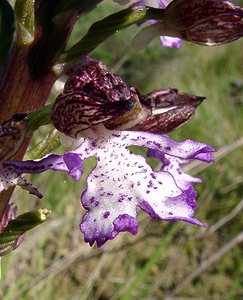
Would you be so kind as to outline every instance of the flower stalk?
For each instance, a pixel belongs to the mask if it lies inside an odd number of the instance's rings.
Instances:
[[[52,87],[57,77],[52,71],[53,62],[57,54],[61,53],[64,49],[72,28],[77,18],[77,10],[72,14],[69,19],[65,19],[65,23],[60,24],[57,26],[51,21],[55,14],[55,10],[57,3],[54,1],[36,1],[35,6],[36,23],[33,28],[32,16],[25,22],[22,18],[16,19],[24,21],[22,25],[26,25],[34,35],[34,39],[32,43],[19,43],[20,39],[18,37],[13,46],[7,63],[0,79],[0,120],[6,120],[16,113],[23,113],[34,110],[43,106],[48,98]],[[11,196],[13,190],[11,189],[1,193],[0,210],[0,217],[2,216]],[[20,160],[23,158],[31,138],[31,134],[27,134],[22,145],[17,154],[14,158]],[[18,16],[21,16],[18,5],[17,8]],[[23,34],[19,30],[18,35]]]

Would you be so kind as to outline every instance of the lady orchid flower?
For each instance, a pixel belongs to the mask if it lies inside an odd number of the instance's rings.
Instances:
[[[63,155],[50,155],[38,161],[17,161],[9,160],[19,147],[25,133],[26,123],[26,115],[17,115],[0,125],[1,130],[0,192],[12,186],[18,185],[37,196],[42,197],[41,193],[33,187],[21,176],[25,173],[39,173],[49,170],[66,172],[75,180],[79,180],[83,173],[83,164],[86,158],[96,157],[96,166],[86,178],[86,187],[81,196],[81,202],[86,212],[80,225],[85,241],[92,245],[96,242],[98,247],[102,246],[107,240],[111,240],[120,232],[127,231],[135,235],[138,230],[137,213],[138,207],[153,218],[165,220],[179,220],[202,226],[204,225],[193,217],[196,204],[196,193],[193,187],[193,183],[198,183],[201,179],[194,178],[183,172],[181,165],[189,162],[194,159],[209,162],[213,161],[212,152],[216,150],[205,144],[189,140],[182,142],[176,142],[161,133],[169,132],[186,122],[194,113],[197,107],[202,101],[202,97],[193,96],[179,92],[175,89],[160,89],[143,96],[135,87],[129,87],[117,74],[112,74],[108,68],[101,63],[93,63],[78,70],[66,83],[63,91],[57,98],[53,107],[51,118],[53,123],[58,130],[70,137],[74,138],[83,137],[82,141],[76,149],[67,152]],[[130,151],[129,146],[144,147],[148,149],[148,155],[160,159],[161,167],[159,171],[153,171],[144,156],[138,155]]]
[[[3,163],[3,171],[1,175],[1,182],[0,191],[18,183],[20,176],[24,173],[39,173],[47,170],[62,171],[68,173],[74,180],[78,180],[83,173],[82,165],[86,158],[96,156],[96,166],[87,177],[86,188],[81,197],[81,203],[87,212],[83,218],[80,228],[84,235],[85,241],[92,245],[96,242],[98,247],[102,246],[107,240],[111,240],[120,232],[127,231],[135,235],[138,231],[137,210],[139,208],[146,212],[151,217],[169,221],[179,220],[202,226],[204,225],[193,217],[196,202],[195,198],[196,193],[191,184],[201,181],[182,172],[181,164],[195,159],[210,163],[213,159],[211,152],[216,151],[212,147],[190,140],[182,142],[176,142],[164,135],[163,136],[151,133],[130,131],[117,131],[107,130],[102,124],[86,132],[87,136],[77,149],[68,152],[63,155],[51,155],[39,161],[7,161]],[[133,153],[129,150],[127,146],[136,146],[147,147],[152,152],[148,155],[161,158],[162,166],[159,171],[154,172],[147,163],[144,157]]]

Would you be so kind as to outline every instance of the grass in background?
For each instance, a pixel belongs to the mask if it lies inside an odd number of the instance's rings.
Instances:
[[[54,211],[50,221],[26,235],[26,239],[19,249],[2,259],[2,292],[1,299],[59,299],[103,299],[170,299],[176,300],[176,296],[188,299],[236,300],[243,298],[243,267],[241,250],[237,242],[222,257],[218,251],[242,231],[242,222],[239,213],[225,225],[208,234],[198,227],[178,222],[172,223],[153,220],[143,213],[139,214],[140,225],[139,234],[135,237],[125,232],[99,250],[84,244],[78,225],[84,212],[79,201],[82,182],[75,183],[65,174],[50,172],[33,177],[34,182],[46,196],[41,202],[17,188],[14,197],[22,211],[36,207],[46,206]],[[215,48],[200,47],[184,42],[181,50],[162,49],[159,45],[159,41],[155,41],[142,52],[135,52],[129,44],[137,28],[116,34],[94,52],[94,56],[102,60],[117,71],[128,83],[137,87],[145,93],[157,88],[166,87],[175,87],[183,91],[208,97],[200,107],[194,119],[170,136],[178,140],[189,138],[208,143],[219,149],[219,160],[203,169],[201,165],[191,166],[191,173],[204,179],[203,184],[197,186],[199,204],[197,214],[199,219],[211,226],[224,218],[243,200],[243,140],[242,136],[243,120],[243,63],[243,41]],[[88,16],[84,27],[77,26],[72,38],[73,41],[86,31],[91,21],[100,19],[118,5],[102,4],[93,15]],[[202,263],[208,263],[205,270],[187,282],[183,281],[194,271],[199,270]],[[48,130],[44,128],[35,137],[36,142],[42,139]],[[207,260],[216,255],[217,260],[211,263]]]

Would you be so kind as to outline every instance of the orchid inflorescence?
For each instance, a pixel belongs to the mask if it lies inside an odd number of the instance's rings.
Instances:
[[[182,40],[209,46],[227,43],[243,37],[243,9],[229,1],[172,0],[169,4],[164,0],[148,1],[114,1],[129,7],[93,24],[85,36],[69,49],[64,50],[68,35],[78,16],[91,11],[101,0],[82,2],[48,4],[40,1],[30,4],[17,0],[14,13],[9,4],[4,2],[3,6],[12,21],[16,18],[16,47],[11,48],[11,41],[14,37],[13,30],[9,27],[8,43],[2,48],[5,59],[11,58],[8,52],[21,50],[17,61],[21,61],[28,66],[24,69],[23,78],[27,83],[28,93],[15,91],[18,97],[31,94],[34,98],[36,89],[46,99],[55,79],[64,74],[69,76],[63,90],[56,99],[51,109],[46,110],[47,116],[39,118],[39,110],[30,113],[23,110],[20,102],[21,109],[3,120],[0,125],[0,193],[18,185],[39,198],[43,197],[39,190],[26,181],[22,174],[42,173],[48,170],[65,172],[75,180],[79,180],[82,176],[86,176],[86,186],[81,195],[81,202],[86,212],[81,222],[80,227],[85,240],[92,246],[95,242],[99,248],[108,240],[114,239],[119,232],[127,231],[133,234],[138,233],[137,209],[139,208],[153,218],[169,221],[179,220],[201,226],[205,226],[194,217],[196,205],[196,193],[192,185],[202,181],[183,172],[182,165],[197,160],[208,163],[212,162],[215,149],[205,144],[191,140],[177,142],[165,135],[181,126],[192,117],[204,98],[179,91],[175,88],[162,88],[143,95],[137,88],[125,83],[119,75],[113,73],[104,63],[86,56],[108,37],[119,30],[134,24],[143,27],[134,39],[133,44],[138,48],[143,48],[156,36],[160,36],[161,46],[179,48]],[[61,133],[74,140],[79,142],[79,146],[61,155],[51,154],[39,160],[22,161],[13,159],[19,152],[30,130],[30,124],[36,123],[35,130],[40,126],[50,123]],[[0,237],[8,238],[8,248],[1,247],[0,255],[17,248],[25,230],[14,228],[20,223],[12,221],[17,209],[8,203],[1,222]],[[43,222],[50,212],[45,210],[23,215],[19,220],[29,229]],[[3,102],[13,98],[12,91],[5,93],[5,89],[13,84],[3,72],[9,66],[0,62],[0,84]],[[58,43],[53,44],[46,56],[40,59],[38,48],[51,41],[57,35],[60,39],[60,48]],[[96,163],[92,171],[84,175],[83,163],[89,157],[93,157]],[[156,158],[159,165],[158,170],[153,170],[146,160],[147,156]],[[52,17],[51,22],[39,22],[45,8]],[[135,154],[131,146],[146,148],[146,155]],[[28,65],[35,57],[37,62],[32,66]],[[3,18],[3,28],[7,27],[7,20]],[[25,225],[30,217],[30,226]],[[15,72],[10,70],[11,78]],[[5,50],[7,44],[10,50]]]

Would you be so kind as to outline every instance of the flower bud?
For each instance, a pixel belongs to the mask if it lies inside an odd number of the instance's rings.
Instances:
[[[194,43],[211,46],[227,43],[231,42],[240,38],[243,36],[243,9],[240,7],[229,1],[207,0],[203,1],[199,0],[173,0],[167,7],[165,11],[165,24],[174,31],[178,31],[177,36]]]
[[[0,253],[0,257],[3,256],[7,254],[18,247],[20,245],[24,238],[24,235],[20,233],[17,235],[10,241],[9,240],[4,242],[1,239],[1,237],[4,241],[4,235],[5,234],[1,235],[4,230],[8,225],[10,221],[16,219],[17,206],[13,203],[8,203],[8,204],[0,221]],[[6,239],[9,236],[5,236]]]

